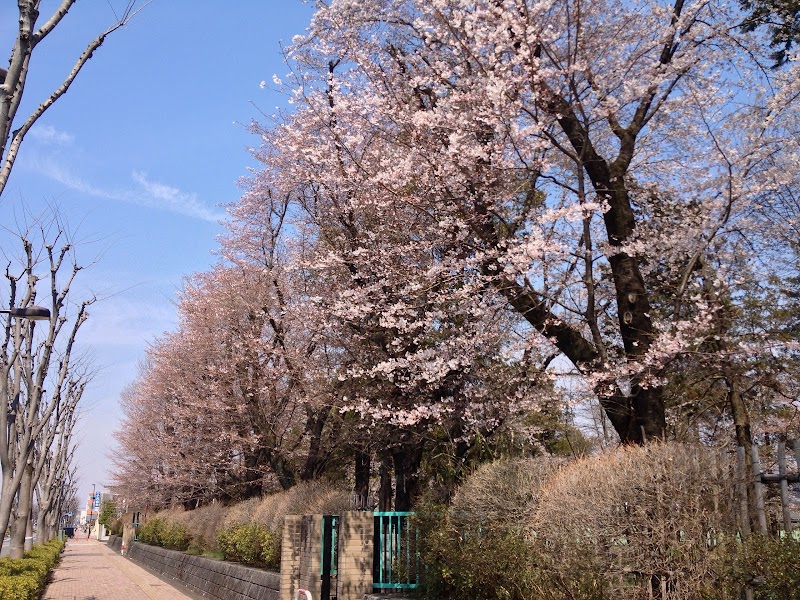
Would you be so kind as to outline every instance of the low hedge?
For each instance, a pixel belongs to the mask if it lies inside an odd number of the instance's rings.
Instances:
[[[170,549],[182,551],[187,550],[191,542],[191,538],[185,525],[179,523],[175,523],[159,518],[151,518],[139,529],[139,540],[147,544],[164,547]]]
[[[46,583],[48,575],[57,563],[64,544],[61,540],[55,539],[47,543],[35,547],[24,555],[22,559],[0,558],[0,598],[7,600],[37,600]]]
[[[280,540],[278,535],[267,530],[263,524],[257,523],[249,523],[235,525],[222,530],[218,534],[218,545],[226,560],[233,561],[252,566],[276,569],[280,569]]]

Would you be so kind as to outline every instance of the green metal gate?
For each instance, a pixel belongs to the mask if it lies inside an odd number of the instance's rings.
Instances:
[[[132,518],[132,525],[134,529],[134,541],[139,541],[140,522],[141,512],[134,512]]]
[[[321,593],[320,600],[335,600],[337,596],[338,554],[337,550],[338,542],[339,516],[335,515],[324,515],[322,519]]]
[[[420,585],[420,567],[417,549],[418,539],[418,531],[410,523],[413,512],[374,512],[374,519],[373,590],[378,592],[386,590],[415,589]]]

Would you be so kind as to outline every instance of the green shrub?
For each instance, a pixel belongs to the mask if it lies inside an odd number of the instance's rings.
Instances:
[[[509,569],[521,581],[527,579],[529,548],[509,535],[503,535],[499,528],[490,535],[474,535],[481,527],[472,528],[465,526],[471,516],[475,517],[468,508],[461,506],[456,510],[445,505],[424,503],[417,506],[412,525],[418,529],[420,562],[426,566],[424,573],[424,597],[432,599],[461,600],[480,598],[487,600],[520,600],[524,598],[509,581]],[[506,558],[518,559],[520,564],[510,566]]]
[[[21,559],[0,558],[0,598],[7,600],[34,600],[38,598],[41,591],[45,586],[49,572],[57,563],[63,547],[63,542],[57,539],[40,546],[36,546]]]
[[[480,597],[489,600],[526,600],[544,598],[551,600],[570,596],[561,594],[541,565],[532,545],[526,538],[526,527],[538,504],[543,486],[564,461],[540,458],[507,460],[482,465],[464,481],[454,493],[450,507],[440,505],[418,506],[414,523],[419,528],[421,561],[425,566],[425,593],[428,598],[455,600],[473,600]],[[593,596],[585,594],[574,597],[589,600]]]
[[[168,523],[163,533],[163,546],[167,548],[184,551],[188,548],[191,540],[186,528],[185,525],[176,523]]]
[[[421,556],[423,564],[428,566],[425,575],[425,592],[427,599],[474,600],[478,598],[489,600],[522,600],[530,597],[535,578],[532,567],[533,563],[529,546],[518,536],[512,533],[482,536],[470,536],[463,538],[454,532],[442,528],[427,533],[424,538]]]
[[[800,600],[800,541],[789,538],[777,539],[759,535],[752,535],[741,543],[732,538],[726,545],[730,559],[723,575],[729,590],[734,593],[748,585],[752,588],[755,600]]]
[[[557,471],[544,463],[505,462],[482,466],[456,490],[450,506],[417,507],[417,521],[420,532],[420,553],[425,568],[425,596],[442,600],[590,600],[665,598],[672,600],[734,600],[749,586],[755,600],[800,600],[800,541],[753,535],[742,543],[737,535],[729,464],[712,450],[685,445],[652,443],[644,447],[628,447],[565,465]]]
[[[528,537],[541,557],[543,570],[568,589],[581,589],[593,580],[600,581],[607,598],[640,598],[659,597],[665,589],[671,600],[695,600],[708,590],[710,581],[717,577],[720,552],[711,540],[736,529],[734,496],[728,461],[713,449],[695,445],[672,443],[650,443],[645,446],[628,446],[570,463],[552,476],[544,487],[528,528]]]
[[[464,527],[465,515],[460,513],[453,519],[453,510],[442,507],[418,507],[415,523],[420,529],[420,560],[426,567],[424,573],[424,597],[437,600],[603,600],[610,598],[603,582],[578,573],[569,581],[560,580],[518,528],[503,528],[494,523],[487,527],[484,523],[491,523],[491,519],[485,518],[482,525],[477,518],[472,526]]]
[[[99,523],[110,529],[112,523],[116,518],[117,509],[116,504],[113,500],[109,500],[103,503],[98,520]]]
[[[272,567],[279,566],[279,557],[278,536],[268,531],[264,525],[257,523],[235,525],[219,531],[217,539],[218,545],[226,560],[231,560],[245,564]]]
[[[0,577],[0,598],[7,600],[34,600],[38,597],[40,589],[44,587],[40,585],[39,578],[30,573],[24,573],[14,576]]]
[[[186,550],[189,546],[191,539],[188,533],[186,526],[180,523],[172,523],[163,519],[157,518],[151,518],[139,529],[139,540],[147,544],[178,550]]]
[[[158,518],[149,518],[146,523],[139,528],[138,536],[140,541],[147,544],[157,546],[162,546],[163,534],[166,524],[165,520]]]

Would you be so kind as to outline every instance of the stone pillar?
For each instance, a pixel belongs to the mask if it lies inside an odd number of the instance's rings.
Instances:
[[[340,516],[339,527],[338,582],[338,600],[362,600],[364,595],[372,592],[372,577],[374,542],[374,516],[372,512],[345,512]]]

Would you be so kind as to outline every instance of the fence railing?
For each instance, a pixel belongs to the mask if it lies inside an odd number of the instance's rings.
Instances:
[[[416,589],[420,583],[420,565],[417,551],[418,539],[418,531],[411,523],[412,512],[374,512],[374,521],[373,589],[377,591],[407,589]]]
[[[739,521],[740,533],[745,537],[752,529],[761,533],[776,532],[782,536],[790,535],[794,537],[797,530],[796,523],[792,518],[792,502],[790,498],[789,485],[800,482],[800,474],[796,468],[793,473],[788,467],[786,447],[785,442],[779,442],[775,448],[774,463],[764,468],[758,445],[754,444],[751,449],[751,463],[747,464],[745,448],[741,447],[737,449],[735,466],[739,509]],[[767,487],[771,485],[779,486],[775,499],[780,512],[770,511],[766,504]],[[800,441],[796,440],[794,444],[795,465],[800,469]],[[772,451],[772,447],[768,446],[762,449]]]

